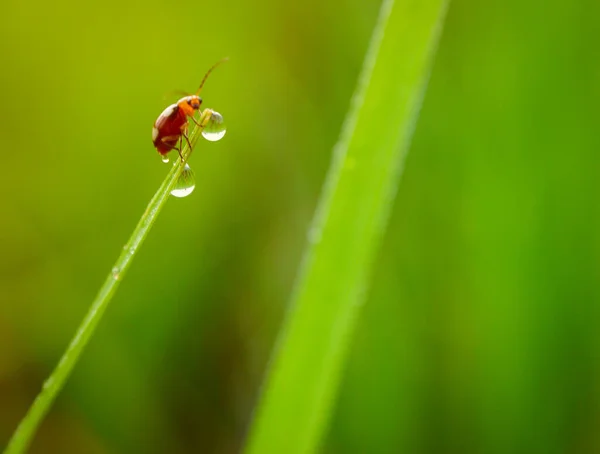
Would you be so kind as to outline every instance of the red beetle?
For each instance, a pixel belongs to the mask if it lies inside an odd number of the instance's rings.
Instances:
[[[198,96],[202,88],[210,73],[219,65],[228,59],[225,58],[214,65],[208,70],[201,82],[196,94],[183,97],[176,103],[169,106],[160,114],[153,127],[152,132],[152,140],[154,145],[163,158],[173,149],[177,150],[183,161],[182,151],[183,137],[186,140],[191,150],[191,144],[187,135],[188,125],[187,117],[190,117],[195,124],[202,128],[207,124],[210,119],[212,114],[212,110],[206,109],[201,112],[199,122],[195,119],[194,115],[199,110],[203,100]],[[179,141],[179,148],[176,147]]]

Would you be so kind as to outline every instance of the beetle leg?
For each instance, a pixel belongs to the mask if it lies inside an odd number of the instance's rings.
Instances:
[[[180,143],[179,147],[173,147],[172,149],[177,151],[182,161],[183,161],[183,158],[181,150],[181,141],[180,139]]]
[[[193,120],[192,121],[198,126],[201,126],[200,123],[198,123],[194,117],[194,116],[189,117]]]
[[[210,119],[214,111],[211,109],[206,108],[204,111],[200,111],[200,118],[198,122],[194,117],[190,117],[195,124],[200,128],[204,128]]]
[[[180,135],[179,142],[179,148],[177,150],[179,154],[180,158],[183,163],[184,160],[184,158],[182,154],[183,143],[182,138]]]
[[[172,145],[179,139],[179,135],[172,135],[168,136],[165,136],[161,138],[161,142],[168,146]]]
[[[212,109],[208,108],[206,109],[205,109],[201,112],[200,121],[201,122],[197,123],[199,127],[204,128],[211,118],[214,112]]]
[[[161,142],[165,144],[168,148],[169,150],[173,149],[177,150],[180,156],[181,156],[181,148],[182,140],[180,135],[169,135],[171,136],[166,136],[161,138]],[[178,148],[173,144],[177,142],[178,140],[180,144],[179,148]]]
[[[182,137],[186,140],[190,150],[190,153],[192,150],[192,145],[186,133],[184,132],[182,132]],[[189,153],[188,154],[189,156]]]

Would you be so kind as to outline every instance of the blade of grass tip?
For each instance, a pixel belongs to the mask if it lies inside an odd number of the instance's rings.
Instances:
[[[90,338],[137,252],[169,197],[192,151],[186,143],[182,151],[184,161],[177,159],[159,188],[151,200],[111,271],[101,288],[74,336],[60,360],[58,364],[44,383],[41,390],[17,428],[5,449],[4,454],[20,454],[25,452],[31,443],[36,431],[53,402],[65,383]],[[200,128],[196,127],[190,135],[190,142],[193,148],[200,134]]]
[[[363,302],[371,265],[390,210],[401,173],[402,164],[418,114],[447,7],[447,0],[384,0],[368,51],[355,95],[339,141],[334,150],[334,157],[309,236],[309,242],[285,324],[282,330],[247,443],[246,452],[250,454],[284,453],[289,454],[314,452],[327,427],[359,304]]]

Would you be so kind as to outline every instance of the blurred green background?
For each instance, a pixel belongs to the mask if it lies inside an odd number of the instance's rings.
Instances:
[[[109,308],[97,332],[34,440],[31,453],[235,453],[241,450],[271,350],[289,298],[311,217],[379,9],[379,2],[342,0],[287,3],[270,0],[205,2],[165,1],[81,3],[7,0],[0,18],[0,126],[5,152],[0,174],[0,448],[4,445],[65,348],[149,200],[168,170],[150,144],[152,122],[173,98],[165,95],[174,90],[194,91],[208,67],[225,55],[231,60],[212,74],[203,91],[204,105],[223,113],[229,132],[219,143],[200,142],[191,160],[198,182],[192,196],[169,201]],[[358,326],[330,430],[321,450],[328,453],[600,453],[600,210],[596,199],[600,189],[600,107],[600,2],[594,1],[453,0],[389,227],[374,269],[374,280]]]

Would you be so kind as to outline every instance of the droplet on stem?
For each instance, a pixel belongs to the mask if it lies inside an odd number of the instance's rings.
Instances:
[[[215,111],[213,111],[210,119],[202,131],[202,134],[205,139],[211,141],[217,141],[221,139],[225,135],[226,131],[226,126],[224,122],[223,118],[221,114]]]
[[[179,198],[185,197],[192,193],[195,188],[195,176],[193,171],[190,166],[186,163],[182,172],[178,178],[177,182],[175,186],[171,192],[171,196],[172,195]]]

